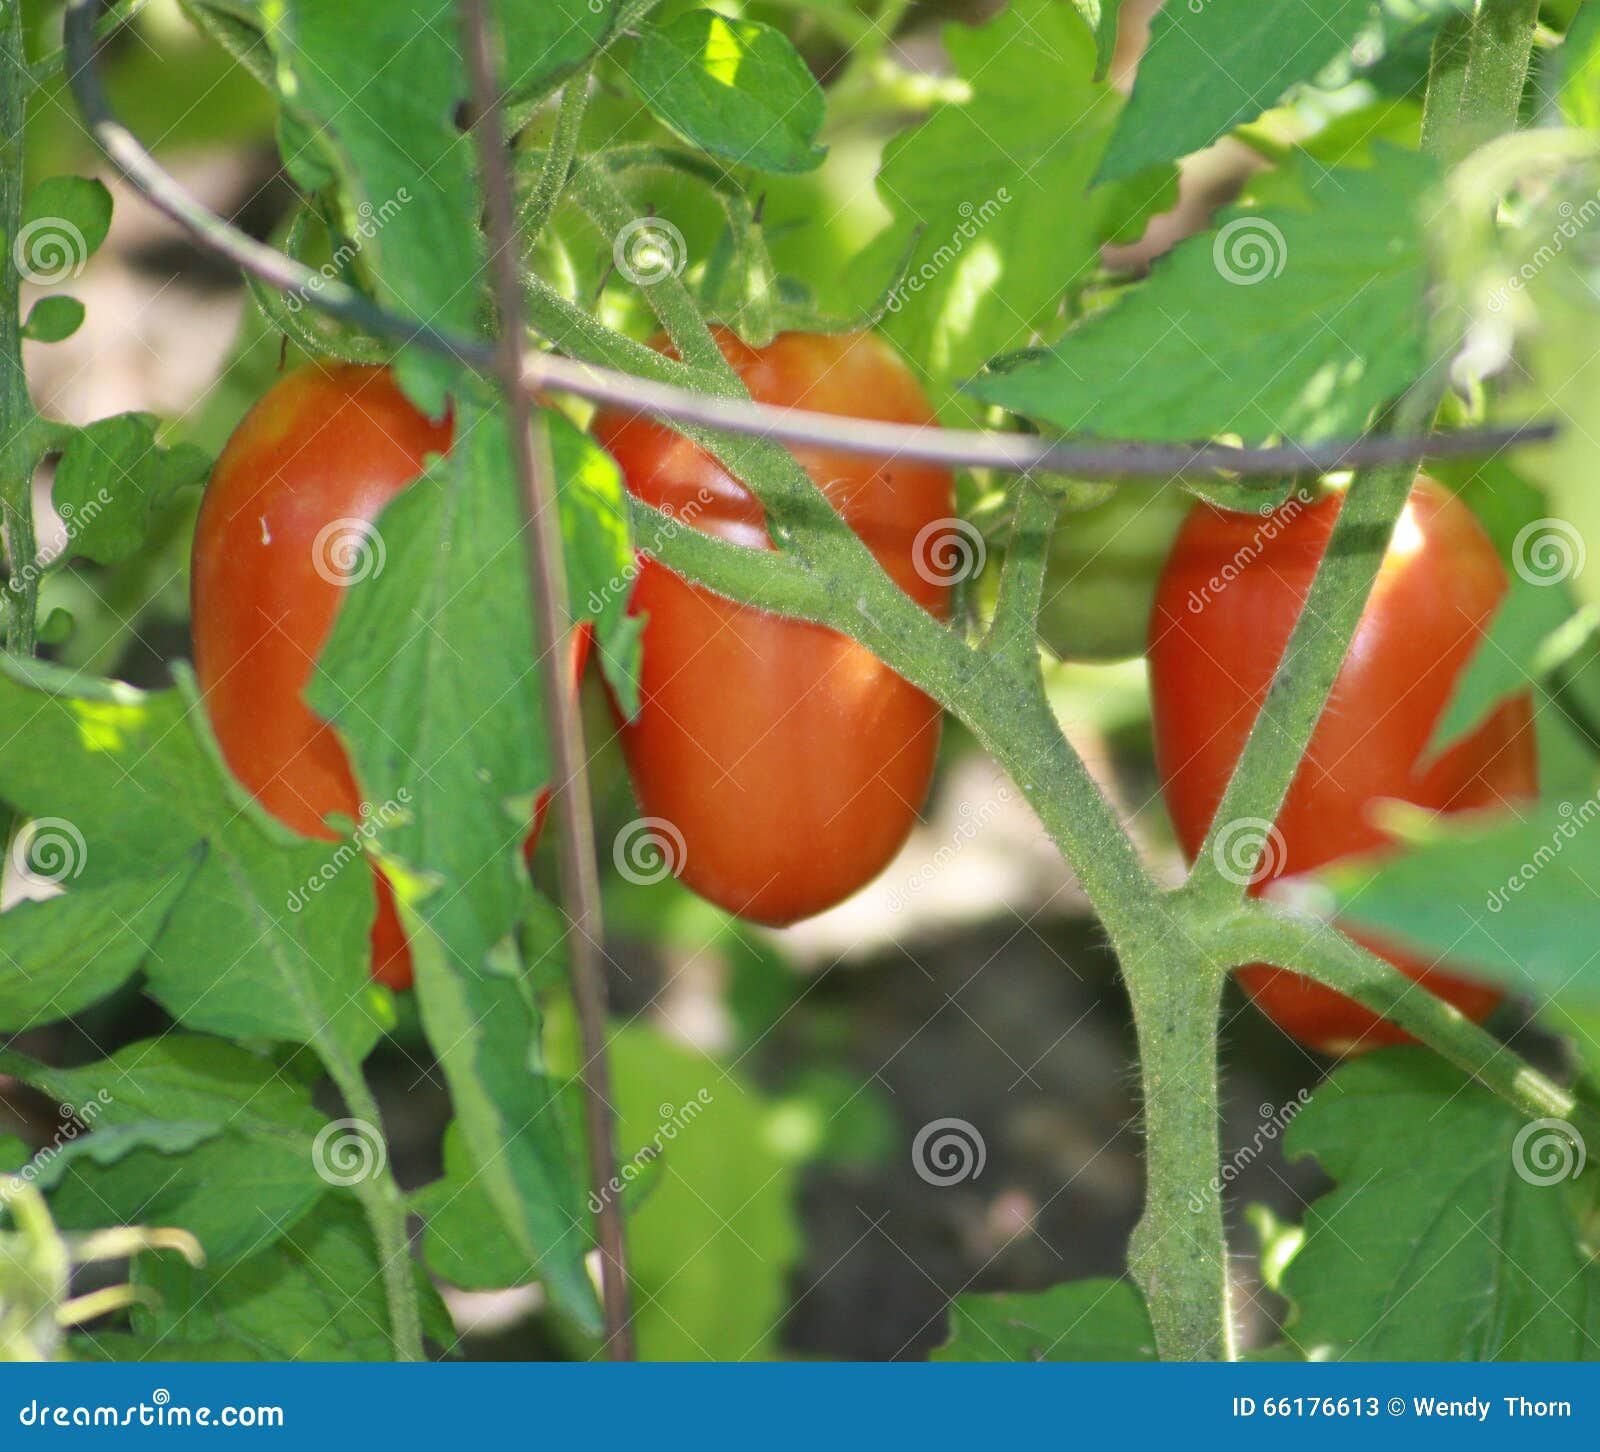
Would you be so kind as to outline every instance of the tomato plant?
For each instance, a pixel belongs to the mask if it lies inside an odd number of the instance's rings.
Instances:
[[[1384,801],[1404,802],[1434,813],[1489,811],[1523,804],[1538,796],[1537,754],[1530,694],[1502,702],[1466,736],[1438,752],[1430,744],[1457,682],[1506,594],[1506,575],[1494,547],[1469,511],[1446,488],[1422,476],[1410,493],[1347,656],[1268,838],[1251,892],[1349,856],[1378,852],[1388,840],[1375,816]],[[1254,726],[1334,527],[1343,496],[1334,490],[1312,501],[1298,495],[1270,515],[1231,512],[1198,502],[1185,522],[1159,580],[1150,630],[1150,659],[1157,758],[1164,794],[1186,854],[1198,853],[1246,738]],[[1288,1033],[1328,1053],[1408,1041],[1410,1037],[1339,994],[1282,970],[1256,964],[1239,974],[1253,1000]],[[1450,973],[1441,964],[1368,941],[1405,972],[1479,1022],[1502,998],[1492,986]]]
[[[859,644],[832,631],[729,602],[645,558],[629,607],[645,619],[639,711],[622,725],[622,741],[640,806],[681,833],[680,879],[713,902],[752,921],[782,925],[830,908],[872,879],[903,844],[929,787],[938,745],[941,709]],[[936,618],[948,611],[949,583],[939,572],[941,529],[954,510],[952,477],[939,467],[802,450],[796,453],[810,476],[892,579]],[[910,424],[931,423],[932,413],[912,374],[882,342],[868,335],[822,336],[787,332],[758,350],[723,329],[716,343],[754,400]],[[771,549],[761,505],[716,459],[656,421],[604,412],[594,422],[595,435],[621,465],[631,493],[688,526],[747,547]]]
[[[358,824],[364,815],[362,798],[338,737],[303,701],[302,694],[333,623],[344,585],[377,563],[371,526],[384,506],[420,473],[429,455],[449,450],[450,422],[432,423],[408,402],[385,370],[349,366],[297,370],[267,393],[241,424],[218,459],[196,527],[192,579],[194,658],[197,677],[222,750],[235,774],[275,817],[305,835],[333,840],[339,835],[327,819],[336,814]],[[389,883],[374,865],[377,908],[372,930],[372,976],[393,988],[411,985],[411,958]]]
[[[1600,599],[1596,505],[1600,13],[1591,5],[967,0],[699,7],[688,0],[184,1],[0,0],[0,517],[7,577],[0,696],[0,1253],[22,1258],[0,1287],[0,1342],[80,1359],[537,1357],[1232,1360],[1287,1362],[1600,1358],[1600,1271],[1591,1252],[1600,1131]],[[75,1288],[70,1263],[87,1251],[130,1256],[123,1287]],[[614,710],[572,690],[591,652]],[[1235,974],[1264,1011],[1222,1021]],[[184,233],[182,248],[139,225],[149,202]],[[548,808],[555,871],[526,859]]]
[[[451,421],[431,422],[406,399],[387,369],[344,365],[303,367],[273,386],[242,421],[217,461],[196,526],[192,575],[194,665],[213,727],[230,768],[267,810],[300,834],[332,841],[339,837],[330,816],[359,825],[369,813],[337,735],[306,704],[302,697],[346,586],[382,567],[384,545],[372,527],[385,506],[418,476],[430,455],[449,452]],[[372,930],[372,977],[395,989],[411,987],[412,959],[388,880],[373,866],[377,905]],[[573,637],[572,674],[581,676],[589,642],[586,626]],[[531,856],[546,814],[547,793],[540,796],[525,851]]]

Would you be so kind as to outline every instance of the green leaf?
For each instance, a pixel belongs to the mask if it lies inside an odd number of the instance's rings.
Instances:
[[[1285,1286],[1299,1313],[1289,1330],[1297,1343],[1319,1359],[1571,1361],[1600,1359],[1600,1270],[1585,1247],[1580,1224],[1593,1221],[1598,1175],[1572,1180],[1566,1172],[1583,1161],[1576,1142],[1553,1121],[1524,1122],[1515,1110],[1426,1050],[1401,1049],[1372,1054],[1339,1069],[1290,1124],[1285,1143],[1291,1156],[1314,1155],[1338,1186],[1315,1202],[1307,1215],[1305,1244],[1286,1271]]]
[[[819,165],[826,152],[816,141],[826,114],[820,87],[784,33],[759,22],[735,19],[704,9],[689,11],[664,24],[650,24],[642,32],[624,67],[644,103],[665,123],[698,148],[733,162],[776,173],[804,172]]]
[[[1074,4],[1094,34],[1096,46],[1095,81],[1103,80],[1107,74],[1115,49],[1121,0],[1074,0]]]
[[[1137,1291],[1128,1282],[1104,1279],[1069,1282],[1038,1293],[962,1294],[950,1304],[950,1338],[929,1355],[932,1361],[996,1362],[1147,1361],[1157,1360],[1150,1318]]]
[[[1080,15],[1052,0],[1019,0],[979,30],[950,25],[944,35],[954,65],[973,87],[970,101],[940,105],[924,123],[889,143],[878,179],[879,196],[895,217],[853,264],[860,297],[876,299],[898,272],[881,326],[918,365],[942,380],[965,378],[998,354],[1015,349],[1052,323],[1062,298],[1097,268],[1100,245],[1172,199],[1171,174],[1165,171],[1119,187],[1090,190],[1091,178],[1123,102],[1110,86],[1094,83],[1095,40]]]
[[[1251,443],[1282,435],[1306,440],[1361,431],[1372,410],[1407,387],[1421,369],[1424,269],[1417,209],[1435,177],[1432,163],[1414,154],[1383,146],[1371,170],[1322,170],[1305,183],[1311,207],[1224,211],[1219,230],[1189,239],[1157,266],[1149,281],[1076,327],[1049,353],[972,382],[969,390],[979,398],[1071,432],[1110,437],[1189,439],[1232,433]]]
[[[8,747],[0,756],[0,797],[41,823],[55,854],[45,865],[67,893],[29,913],[43,933],[79,931],[70,921],[54,927],[56,912],[81,925],[91,908],[70,905],[75,894],[135,881],[147,884],[152,905],[183,864],[193,865],[143,960],[152,995],[188,1027],[222,1034],[318,1045],[319,1053],[363,1057],[382,1029],[370,1007],[368,936],[375,902],[366,863],[346,844],[302,842],[263,815],[226,774],[199,704],[181,691],[147,694],[125,686],[74,679],[46,666],[11,663],[0,674],[0,728]],[[83,965],[64,961],[56,971],[63,992]],[[320,893],[305,894],[311,880],[327,881]]]
[[[1600,798],[1553,802],[1483,821],[1434,821],[1418,845],[1380,859],[1338,864],[1319,874],[1339,915],[1402,947],[1443,958],[1519,990],[1573,1005],[1600,1006],[1600,961],[1593,953],[1600,927],[1600,832],[1590,829],[1600,815]]]
[[[508,452],[503,415],[464,398],[458,407],[454,448],[391,504],[376,523],[385,566],[348,590],[307,699],[348,741],[368,799],[411,802],[404,819],[383,824],[382,851],[414,874],[400,894],[413,910],[431,918],[455,960],[477,971],[517,922],[527,892],[519,855],[534,797],[550,780],[538,656],[533,643],[519,488]],[[620,474],[601,450],[565,421],[549,415],[571,599],[594,620],[602,641],[622,627],[633,572]]]
[[[77,1014],[120,987],[142,964],[150,943],[160,934],[168,913],[192,875],[196,862],[183,858],[157,878],[131,877],[99,887],[77,888],[52,901],[20,901],[0,916],[0,1031],[14,1033]]]
[[[149,1346],[183,1360],[338,1361],[387,1361],[393,1353],[382,1275],[373,1241],[358,1206],[349,1197],[329,1196],[271,1247],[219,1273],[214,1266],[194,1270],[177,1256],[147,1254],[137,1259],[132,1280],[148,1295],[132,1312],[136,1346]],[[132,1355],[145,1360],[142,1349]]]
[[[62,1143],[92,1143],[114,1129],[111,1158],[74,1162],[51,1197],[52,1211],[63,1228],[89,1230],[112,1222],[182,1227],[197,1236],[212,1264],[227,1264],[253,1254],[288,1228],[328,1191],[318,1174],[312,1146],[324,1122],[304,1091],[287,1082],[272,1062],[219,1040],[171,1032],[161,1038],[139,1042],[82,1068],[58,1069],[10,1052],[0,1053],[0,1068],[67,1105],[94,1131],[82,1139],[62,1139]],[[154,1120],[184,1127],[164,1144],[148,1128]]]
[[[217,1135],[221,1131],[217,1124],[163,1120],[149,1120],[116,1125],[90,1133],[82,1133],[35,1157],[36,1170],[22,1178],[42,1191],[47,1191],[60,1184],[73,1165],[87,1162],[102,1166],[113,1166],[137,1150],[150,1149],[162,1156],[182,1155]]]
[[[555,1304],[587,1333],[600,1330],[599,1310],[582,1260],[588,1246],[567,1126],[557,1084],[545,1065],[541,1041],[543,1021],[520,960],[507,967],[448,963],[437,936],[425,929],[412,935],[417,994],[425,1029],[445,1075],[470,1164],[464,1175],[493,1207],[506,1242],[495,1263],[517,1262],[544,1283]]]
[[[71,637],[76,627],[76,621],[72,612],[62,607],[51,607],[48,614],[43,618],[38,627],[37,638],[39,645],[51,647],[65,644]]]
[[[369,800],[412,800],[412,812],[384,828],[379,839],[411,931],[423,1025],[446,1074],[461,1130],[485,1188],[523,1257],[541,1261],[552,1295],[582,1323],[594,1324],[596,1314],[579,1238],[570,1233],[580,1199],[567,1154],[553,1082],[539,1065],[540,1016],[509,940],[528,898],[520,851],[535,795],[549,780],[538,657],[533,644],[522,520],[502,415],[467,398],[458,403],[454,450],[388,508],[377,523],[387,565],[348,593],[309,693],[311,703],[346,736]],[[603,645],[622,628],[633,569],[620,477],[610,460],[571,425],[551,415],[549,420],[572,599],[594,616]]]
[[[504,55],[503,78],[509,104],[540,97],[590,59],[610,35],[617,0],[540,0],[533,5],[502,0],[495,6]]]
[[[1554,586],[1535,584],[1521,574],[1513,574],[1506,598],[1495,613],[1489,629],[1457,683],[1448,706],[1436,726],[1428,749],[1430,754],[1439,752],[1474,729],[1495,706],[1546,678],[1585,644],[1600,623],[1600,611],[1587,610],[1578,615],[1568,592],[1558,582]]]
[[[128,413],[100,419],[72,433],[56,471],[52,496],[70,539],[67,554],[80,555],[108,565],[129,557],[143,545],[152,512],[181,488],[202,481],[210,467],[205,452],[189,444],[164,449],[156,442],[157,418],[145,413]]]
[[[7,240],[11,259],[24,279],[41,287],[51,287],[80,276],[90,256],[99,248],[108,233],[112,211],[112,196],[101,181],[77,176],[55,176],[38,183],[26,197],[18,236]]]
[[[541,1281],[549,1271],[544,1256],[527,1254],[506,1226],[487,1185],[477,1171],[461,1126],[454,1122],[446,1128],[443,1151],[444,1175],[414,1196],[414,1210],[425,1219],[424,1257],[431,1270],[448,1284],[471,1290],[493,1290]],[[562,1236],[583,1252],[591,1245],[590,1230],[573,1205],[571,1218]],[[575,1162],[582,1155],[582,1141],[574,1136],[570,1149]]]
[[[23,338],[43,343],[63,341],[77,331],[85,316],[84,304],[76,298],[65,295],[51,295],[38,300],[31,309],[22,330]]]
[[[1600,6],[1592,2],[1583,4],[1569,26],[1557,57],[1560,69],[1559,104],[1562,112],[1572,124],[1592,131],[1600,130]]]
[[[1101,168],[1102,181],[1130,176],[1154,164],[1175,160],[1210,145],[1238,124],[1260,115],[1296,84],[1311,82],[1365,38],[1375,49],[1461,8],[1463,0],[1294,0],[1268,5],[1258,0],[1207,0],[1202,4],[1166,4],[1153,19],[1150,40],[1139,65],[1133,95]]]
[[[443,330],[469,331],[477,318],[483,264],[479,198],[470,139],[456,126],[456,108],[466,93],[454,0],[422,0],[400,7],[387,0],[286,0],[269,10],[265,33],[275,58],[279,102],[295,116],[296,136],[317,136],[319,154],[340,176],[337,198],[342,229],[357,251],[358,265],[378,301]],[[430,415],[439,416],[455,376],[455,365],[408,348],[398,363],[407,390]]]
[[[778,1147],[776,1106],[725,1065],[637,1023],[612,1030],[609,1041],[622,1164],[640,1167],[658,1155],[659,1169],[648,1193],[630,1213],[628,1228],[636,1327],[641,1357],[648,1360],[748,1360],[770,1354],[791,1295],[789,1276],[801,1248],[794,1207],[798,1179],[791,1158]],[[575,1068],[578,1061],[571,1020],[563,1017],[551,1034],[563,1043],[563,1066]]]

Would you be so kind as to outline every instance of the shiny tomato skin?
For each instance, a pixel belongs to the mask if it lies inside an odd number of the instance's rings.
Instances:
[[[332,813],[359,821],[362,801],[343,748],[334,733],[301,699],[331,627],[344,589],[332,550],[350,541],[356,523],[374,520],[397,493],[419,476],[428,455],[449,451],[452,426],[432,423],[408,402],[387,370],[351,365],[312,365],[288,374],[263,396],[241,422],[218,459],[197,520],[191,588],[193,645],[197,679],[228,766],[267,810],[297,832],[327,841],[337,837],[325,820]],[[389,883],[374,866],[378,906],[372,932],[372,977],[394,988],[410,986],[412,963]]]
[[[1507,589],[1505,574],[1491,542],[1466,507],[1446,488],[1423,476],[1413,489],[1346,659],[1283,805],[1255,893],[1275,878],[1305,873],[1337,859],[1382,849],[1388,840],[1371,819],[1374,803],[1391,798],[1443,813],[1502,807],[1538,794],[1537,757],[1530,696],[1502,702],[1473,732],[1430,760],[1423,753],[1457,681]],[[1157,767],[1180,844],[1190,860],[1198,853],[1326,548],[1344,496],[1332,491],[1310,503],[1295,500],[1269,516],[1225,512],[1203,503],[1191,510],[1159,582],[1149,644]],[[1409,1041],[1407,1034],[1352,1001],[1293,973],[1260,964],[1241,968],[1239,978],[1258,1006],[1295,1038],[1331,1054]],[[1499,992],[1369,938],[1358,937],[1424,986],[1480,1023],[1500,1000]]]
[[[645,617],[640,712],[621,728],[625,756],[643,812],[672,824],[683,838],[679,877],[699,894],[747,920],[781,926],[823,911],[857,891],[886,865],[910,833],[932,777],[940,725],[939,707],[861,646],[831,631],[726,601],[642,556],[629,610]],[[953,479],[945,468],[800,447],[796,456],[890,576],[922,606],[942,619],[949,607],[949,585],[936,568],[941,523],[954,515]],[[757,401],[914,425],[934,422],[931,410],[911,371],[880,341],[865,333],[841,338],[788,332],[759,349],[719,330],[717,344]],[[771,548],[760,503],[705,451],[651,419],[603,410],[594,423],[595,436],[620,464],[632,494],[710,535],[753,548]]]

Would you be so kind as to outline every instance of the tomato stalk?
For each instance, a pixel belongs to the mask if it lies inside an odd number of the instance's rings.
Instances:
[[[1534,1071],[1515,1052],[1433,993],[1421,992],[1387,962],[1320,921],[1254,903],[1236,915],[1215,918],[1205,937],[1232,959],[1241,953],[1277,964],[1291,964],[1296,971],[1351,998],[1403,1028],[1531,1118],[1557,1117],[1575,1122],[1588,1142],[1600,1134],[1600,1117],[1581,1105],[1573,1094]]]
[[[555,125],[539,176],[532,193],[519,211],[517,222],[523,250],[531,249],[553,212],[564,190],[575,155],[579,136],[588,105],[591,71],[586,67],[569,80],[563,88]]]
[[[1362,472],[1351,483],[1326,551],[1252,729],[1191,871],[1187,892],[1214,901],[1239,897],[1254,873],[1267,835],[1262,832],[1249,839],[1245,850],[1231,862],[1219,848],[1220,841],[1238,822],[1275,822],[1338,675],[1379,572],[1391,534],[1409,495],[1418,465],[1414,462]],[[1397,408],[1398,427],[1424,426],[1436,411],[1444,391],[1443,368],[1437,364]]]
[[[354,1189],[374,1238],[389,1318],[389,1332],[397,1361],[421,1361],[424,1355],[418,1289],[406,1223],[407,1203],[386,1161],[382,1170],[359,1179]],[[381,1130],[383,1122],[375,1100],[358,1065],[351,1063],[342,1048],[330,1042],[318,1042],[313,1046],[354,1118]]]
[[[1538,0],[1478,0],[1468,12],[1450,18],[1441,26],[1432,47],[1422,133],[1423,149],[1453,164],[1486,141],[1514,127],[1527,78],[1539,9]]]

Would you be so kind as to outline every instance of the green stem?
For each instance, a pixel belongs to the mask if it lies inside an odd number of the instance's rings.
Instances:
[[[1019,663],[1037,659],[1037,623],[1048,560],[1050,539],[1059,511],[1059,500],[1026,476],[1016,483],[1012,493],[1014,515],[992,620],[983,646],[987,652]]]
[[[40,432],[28,392],[21,354],[20,276],[12,252],[23,222],[24,130],[27,100],[32,88],[24,51],[21,0],[0,0],[0,241],[4,255],[0,257],[0,515],[3,519],[10,574],[7,592],[6,648],[14,654],[31,655],[35,650],[38,582],[34,567],[37,551],[32,508],[32,477],[40,455]]]
[[[1220,1157],[1217,1027],[1224,974],[1213,965],[1197,963],[1184,951],[1174,951],[1166,936],[1135,959],[1124,950],[1121,964],[1131,997],[1139,1049],[1144,1110],[1146,1194],[1144,1208],[1128,1245],[1129,1269],[1146,1300],[1163,1360],[1232,1360],[1234,1353],[1228,1306],[1227,1246],[1218,1169]]]
[[[1441,24],[1431,47],[1421,137],[1422,150],[1431,155],[1444,156],[1456,146],[1464,102],[1467,62],[1471,46],[1475,17],[1469,12],[1449,17]]]
[[[720,394],[729,397],[748,396],[713,340],[695,300],[680,276],[684,259],[679,258],[658,279],[637,283],[684,362],[720,380]],[[638,218],[606,168],[595,161],[579,165],[572,182],[575,197],[595,227],[611,242],[615,242]]]
[[[1431,58],[1422,136],[1424,149],[1452,165],[1482,144],[1515,127],[1526,82],[1537,23],[1539,0],[1478,0],[1472,11],[1445,22],[1436,38]]]
[[[1216,899],[1239,895],[1256,861],[1238,861],[1225,874],[1216,850],[1223,834],[1243,822],[1260,826],[1254,837],[1264,847],[1267,827],[1276,817],[1352,641],[1416,472],[1416,463],[1375,468],[1359,474],[1347,493],[1323,560],[1257,718],[1197,859],[1191,882],[1194,892]],[[1537,5],[1530,0],[1480,0],[1474,12],[1442,31],[1433,51],[1424,121],[1425,142],[1430,150],[1448,159],[1514,126],[1532,44]],[[1447,383],[1445,351],[1441,349],[1426,373],[1395,409],[1395,430],[1404,436],[1431,428]]]
[[[1600,1135],[1600,1120],[1578,1106],[1574,1096],[1529,1065],[1521,1057],[1434,994],[1422,988],[1324,921],[1253,903],[1231,917],[1220,917],[1207,934],[1219,949],[1238,961],[1260,960],[1287,967],[1345,995],[1408,1031],[1528,1117],[1561,1117],[1578,1123],[1591,1143]]]
[[[1190,890],[1211,900],[1241,896],[1276,818],[1342,665],[1380,568],[1392,531],[1409,495],[1417,471],[1414,463],[1362,471],[1348,488],[1324,556],[1245,745],[1193,867]],[[1421,385],[1399,406],[1397,428],[1431,420],[1443,393],[1442,369]],[[1249,859],[1226,860],[1219,847],[1240,823],[1255,824],[1256,830],[1237,840],[1258,844]]]
[[[568,80],[563,89],[555,126],[539,177],[531,194],[520,210],[517,220],[524,253],[531,250],[555,209],[566,186],[589,101],[590,71],[586,68]]]
[[[374,1237],[384,1287],[395,1357],[399,1361],[420,1361],[424,1357],[418,1292],[406,1224],[407,1203],[386,1160],[382,1170],[358,1181],[354,1188]],[[382,1135],[384,1125],[376,1102],[358,1066],[350,1062],[341,1048],[321,1043],[317,1050],[352,1116]]]

